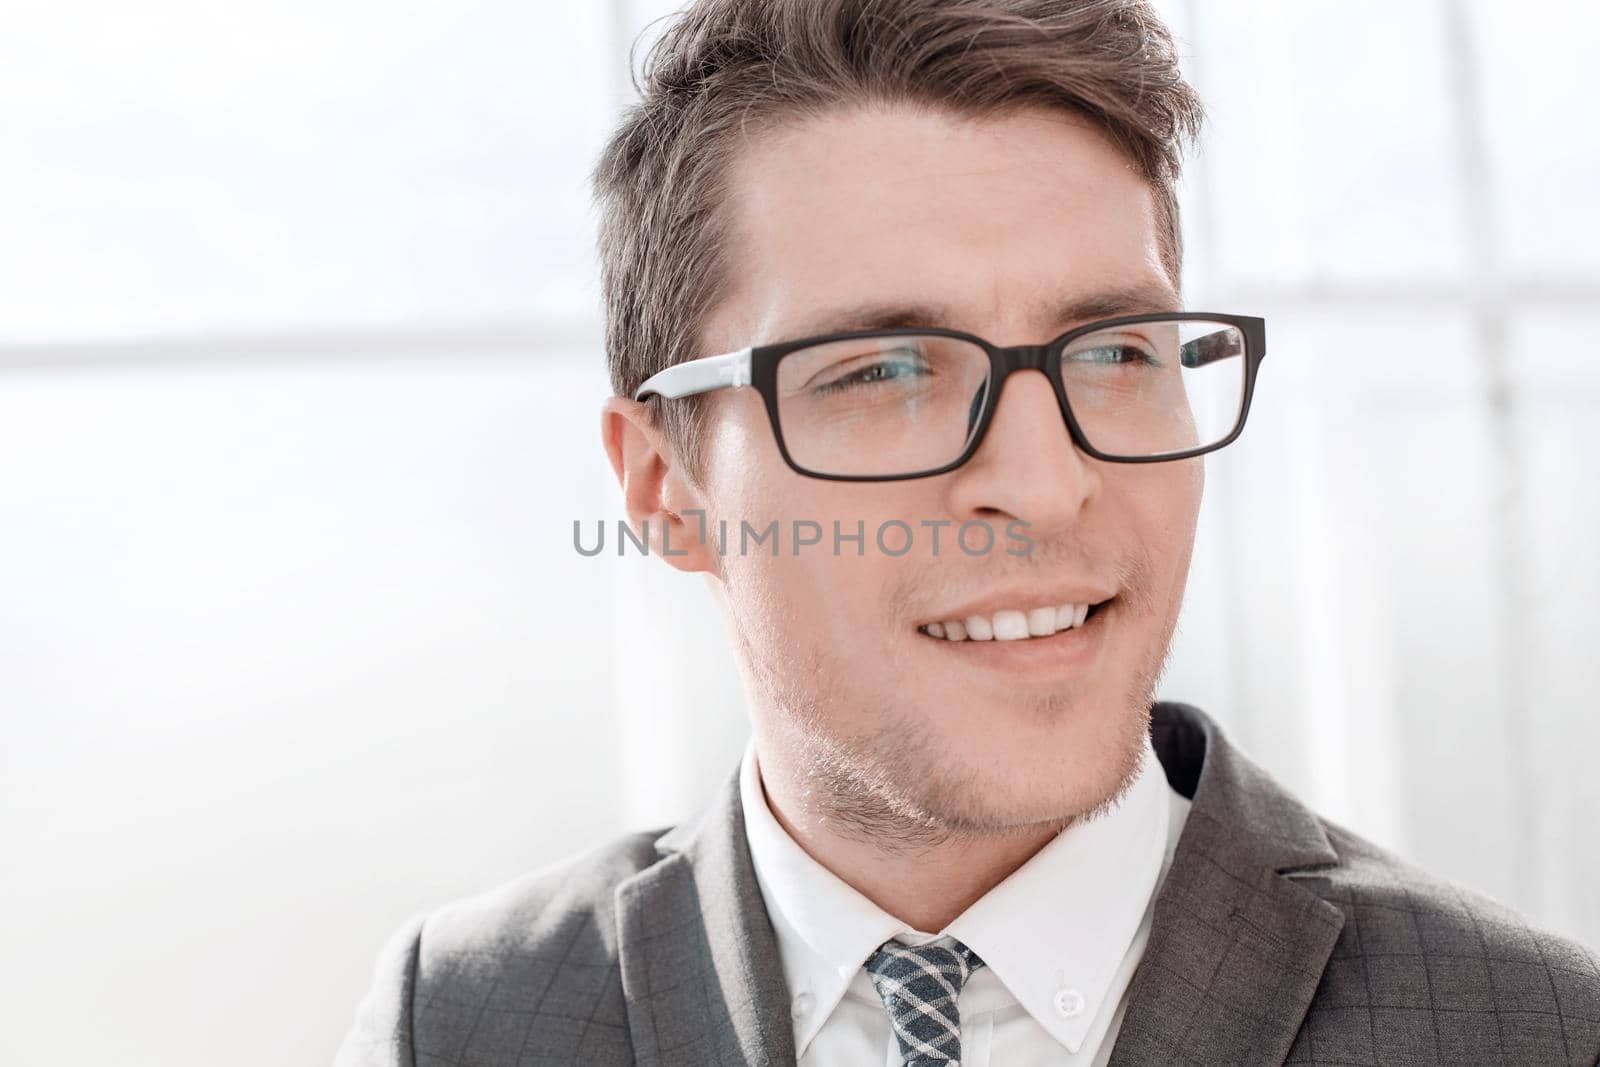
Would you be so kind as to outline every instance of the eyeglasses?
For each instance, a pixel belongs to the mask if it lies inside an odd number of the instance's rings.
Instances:
[[[975,335],[943,328],[885,329],[844,332],[756,346],[679,363],[648,378],[633,397],[675,399],[725,388],[752,386],[762,395],[781,456],[800,475],[843,481],[886,481],[934,476],[957,468],[978,451],[993,417],[1005,378],[1020,370],[1041,370],[1050,381],[1073,442],[1089,456],[1107,462],[1136,463],[1182,460],[1218,449],[1234,441],[1242,431],[1265,345],[1265,319],[1238,315],[1186,312],[1131,315],[1081,325],[1045,345],[997,346]]]

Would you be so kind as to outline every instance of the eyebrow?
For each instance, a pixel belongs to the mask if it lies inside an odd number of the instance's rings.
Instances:
[[[797,338],[860,330],[946,327],[955,317],[946,306],[926,303],[867,302],[842,309],[833,309],[812,319],[803,327],[789,333]],[[1084,296],[1070,298],[1056,306],[1049,318],[1051,325],[1065,329],[1081,323],[1128,314],[1178,311],[1177,298],[1170,288],[1151,284],[1105,290]]]

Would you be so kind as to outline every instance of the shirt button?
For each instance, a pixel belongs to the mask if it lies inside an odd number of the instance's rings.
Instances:
[[[1086,1002],[1083,997],[1077,990],[1069,988],[1061,988],[1055,994],[1053,1000],[1054,1007],[1062,1016],[1070,1018],[1078,1015],[1082,1012]]]
[[[814,1000],[810,992],[802,992],[793,998],[791,1009],[793,1018],[798,1019],[806,1015],[812,1010]]]

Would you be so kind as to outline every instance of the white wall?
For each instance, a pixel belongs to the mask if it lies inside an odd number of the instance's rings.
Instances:
[[[10,1],[0,54],[0,619],[0,1000],[0,1064],[322,1063],[346,1028],[380,942],[403,917],[637,827],[664,825],[693,811],[731,768],[746,733],[735,671],[705,589],[652,560],[579,557],[570,525],[620,514],[596,432],[604,381],[585,174],[623,98],[625,42],[664,5],[364,4],[116,5]],[[1586,61],[1600,16],[1573,4],[1167,2],[1213,122],[1186,189],[1191,306],[1267,315],[1271,349],[1243,439],[1213,458],[1177,654],[1163,693],[1206,706],[1264,764],[1333,818],[1589,941],[1600,944],[1600,791],[1587,754],[1600,749],[1594,596],[1600,592],[1600,208],[1600,136],[1583,117]],[[1540,11],[1584,23],[1541,30]]]

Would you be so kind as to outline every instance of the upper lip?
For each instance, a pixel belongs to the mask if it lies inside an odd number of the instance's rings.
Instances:
[[[1050,586],[1036,582],[1006,590],[992,590],[927,618],[922,625],[933,622],[964,619],[975,615],[988,617],[999,611],[1008,609],[1025,611],[1045,607],[1054,607],[1064,604],[1098,604],[1114,596],[1115,592],[1107,592],[1104,588],[1080,583],[1066,583]]]

